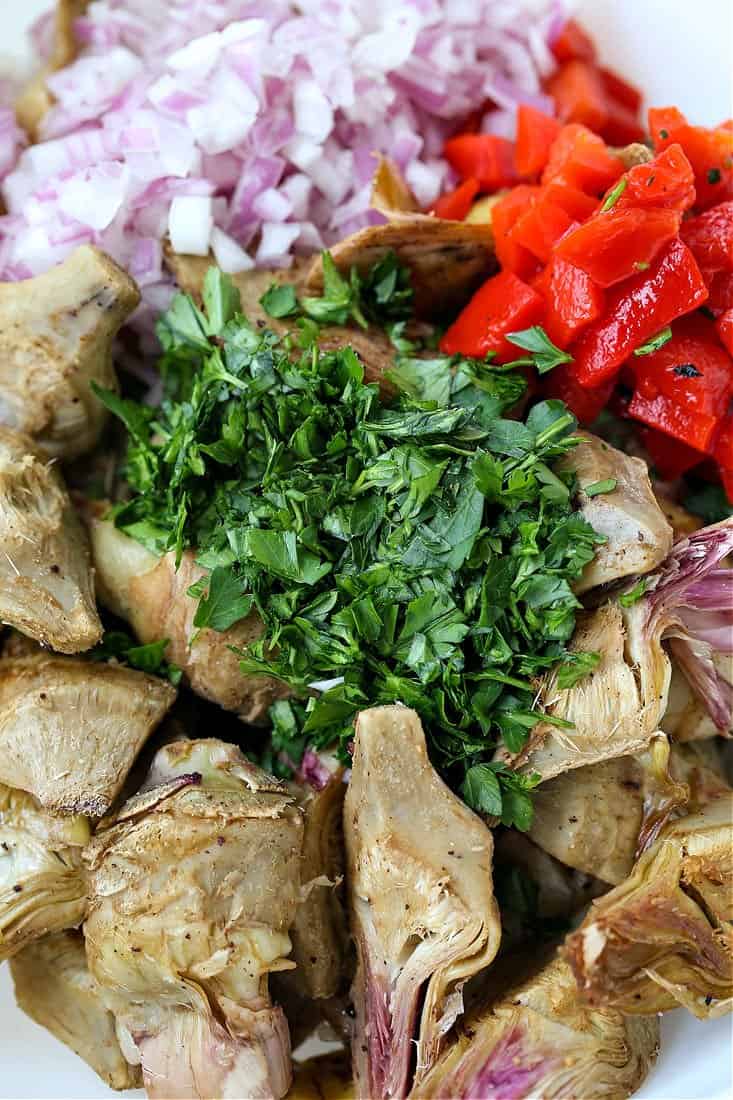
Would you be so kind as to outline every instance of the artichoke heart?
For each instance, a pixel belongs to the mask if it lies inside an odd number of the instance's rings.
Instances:
[[[83,921],[86,905],[86,889],[82,870],[81,853],[90,836],[89,822],[83,817],[54,818],[42,809],[31,795],[0,784],[0,961],[9,958],[27,944],[49,933],[76,927]]]
[[[593,904],[580,928],[569,936],[564,949],[584,998],[589,1004],[614,1007],[628,1013],[648,1013],[668,1010],[682,1004],[700,1018],[717,1017],[730,1010],[733,1000],[733,844],[733,794],[726,793],[711,801],[698,812],[668,824],[636,864],[629,878]]]
[[[89,878],[89,910],[84,928],[90,969],[106,1006],[116,1017],[118,1034],[128,1061],[140,1063],[149,1097],[283,1097],[290,1084],[290,1044],[285,1016],[269,999],[267,974],[291,966],[285,957],[291,948],[288,936],[299,896],[303,817],[283,785],[248,762],[236,748],[215,740],[172,742],[156,753],[146,784],[118,812],[102,823],[84,856]]]
[[[493,960],[500,942],[500,924],[492,877],[493,842],[491,832],[478,817],[447,788],[428,760],[424,731],[416,712],[399,705],[364,710],[357,718],[352,776],[345,800],[344,821],[352,927],[357,949],[357,972],[352,993],[356,1014],[353,1054],[358,1094],[374,1098],[403,1097],[409,1092],[413,1040],[417,1045],[414,1083],[419,1082],[433,1064],[446,1035],[463,1009],[462,986]]]
[[[455,1100],[473,1100],[478,1097],[510,1097],[514,1100],[537,1097],[559,1100],[622,1100],[635,1092],[645,1077],[658,1052],[659,1028],[657,1018],[625,1017],[618,1011],[591,1009],[581,1002],[569,966],[556,957],[540,972],[496,1002],[468,1016],[454,1044],[447,1049],[420,1087],[411,1094],[414,1098],[451,1098]]]

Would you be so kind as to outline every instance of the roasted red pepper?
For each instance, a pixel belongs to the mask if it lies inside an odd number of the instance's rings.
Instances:
[[[634,112],[638,112],[641,106],[643,98],[641,91],[614,71],[606,68],[600,68],[599,70],[605,91],[609,98],[616,101]]]
[[[591,62],[595,61],[596,51],[593,41],[586,31],[573,19],[569,19],[563,25],[558,35],[552,43],[551,48],[556,59],[562,63],[574,58],[579,58]]]
[[[480,186],[477,180],[473,178],[469,178],[452,191],[439,197],[431,210],[437,217],[448,220],[462,221],[466,217],[470,210],[474,200],[479,192]]]
[[[480,358],[491,352],[495,353],[498,360],[502,363],[516,358],[522,353],[505,339],[507,334],[525,329],[542,321],[544,312],[544,300],[539,294],[510,271],[503,271],[484,283],[444,335],[440,343],[440,350],[447,355],[460,354]]]
[[[572,364],[563,363],[556,367],[542,378],[541,383],[542,392],[545,397],[557,398],[563,401],[582,424],[591,424],[608,404],[614,388],[614,382],[610,381],[593,390],[580,385],[572,372]]]
[[[592,215],[599,207],[598,199],[586,193],[559,181],[552,181],[543,185],[543,193],[549,201],[560,207],[575,221],[582,222]]]
[[[542,189],[533,204],[518,220],[511,232],[511,239],[526,249],[543,262],[548,262],[556,244],[560,239],[575,223],[574,219],[560,206],[550,199],[546,189]]]
[[[733,361],[717,340],[714,324],[699,315],[684,319],[675,325],[672,338],[654,353],[638,358],[634,364],[637,377],[636,388],[628,413],[700,451],[706,450],[726,409],[733,386]]]
[[[560,124],[557,120],[529,105],[521,104],[517,110],[517,134],[515,155],[517,172],[520,176],[531,177],[540,174],[547,163],[550,149],[561,128]]]
[[[697,192],[696,205],[702,209],[733,198],[733,132],[725,128],[712,129],[690,125],[682,114],[674,108],[650,109],[649,123],[656,149],[662,149],[671,143],[680,143],[693,168]]]
[[[559,181],[585,192],[598,196],[614,183],[623,172],[623,165],[620,159],[609,152],[603,140],[584,126],[577,124],[565,125],[551,147],[548,163],[542,175],[542,182]]]
[[[716,322],[716,329],[720,339],[730,355],[733,356],[733,307],[723,312]]]
[[[712,277],[709,283],[709,297],[704,307],[716,318],[729,309],[733,308],[733,275],[726,272],[720,272]]]
[[[612,98],[607,97],[606,104],[606,120],[600,132],[605,141],[614,146],[623,146],[630,143],[643,141],[645,137],[645,131],[638,118],[635,110]]]
[[[707,299],[708,291],[692,254],[682,242],[675,238],[648,269],[616,287],[608,298],[606,315],[584,332],[572,351],[575,359],[574,370],[580,383],[585,386],[596,387],[613,376],[634,351],[678,317],[700,306]]]
[[[707,455],[688,446],[677,439],[649,427],[639,425],[639,435],[657,473],[665,479],[675,479],[693,468],[706,459]]]
[[[653,207],[674,209],[684,213],[695,203],[695,183],[693,169],[679,144],[673,144],[655,156],[651,162],[634,167],[625,173],[626,186],[615,207],[619,210],[630,207],[643,208]]]
[[[472,178],[477,180],[482,190],[490,192],[509,186],[518,181],[514,163],[514,144],[505,138],[490,134],[475,133],[466,133],[449,139],[444,146],[444,156],[463,180]]]
[[[551,340],[560,348],[567,348],[583,329],[602,315],[605,297],[603,291],[579,268],[555,255],[533,286],[545,297],[546,307],[544,327]]]
[[[547,81],[546,88],[554,102],[558,117],[564,122],[582,124],[597,132],[603,130],[608,118],[607,99],[599,72],[593,64],[576,58],[565,62]]]
[[[692,252],[700,268],[708,280],[719,271],[733,272],[733,200],[718,205],[683,223],[680,235]]]
[[[675,211],[654,209],[645,210],[629,209],[618,211],[612,209],[605,213],[601,212],[567,234],[556,245],[555,254],[585,271],[595,283],[605,288],[647,269],[664,246],[676,236],[679,229],[681,215]]]
[[[492,228],[494,236],[496,254],[502,268],[510,270],[521,278],[526,279],[536,272],[538,265],[536,258],[526,249],[512,240],[511,233],[520,216],[529,209],[539,192],[539,188],[520,184],[499,200],[492,208]]]

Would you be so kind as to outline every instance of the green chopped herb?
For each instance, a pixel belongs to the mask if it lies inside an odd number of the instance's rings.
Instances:
[[[644,261],[636,261],[633,266],[636,270],[640,272],[649,269],[651,263]]]
[[[626,608],[633,606],[647,591],[647,579],[642,577],[637,582],[628,592],[619,595],[618,600],[619,604]]]
[[[571,688],[581,679],[598,666],[600,659],[600,654],[596,652],[572,652],[567,654],[557,671],[556,682],[559,689],[564,690]]]
[[[541,325],[535,325],[528,329],[508,334],[506,339],[513,344],[531,353],[531,361],[541,375],[545,373],[562,363],[572,362],[573,358],[570,354],[555,346]]]
[[[728,499],[725,491],[721,485],[709,484],[699,482],[688,491],[683,501],[684,507],[702,519],[706,525],[713,524],[728,518],[733,515],[733,506]]]
[[[616,489],[617,483],[617,479],[613,478],[600,480],[583,487],[583,491],[587,497],[593,497],[612,492]]]
[[[273,318],[280,319],[293,315],[298,312],[298,302],[295,288],[290,284],[273,284],[260,299],[260,303],[267,314]]]
[[[697,378],[702,377],[702,373],[693,363],[687,363],[683,364],[679,364],[673,368],[673,373],[679,377],[692,378]]]
[[[707,176],[707,180],[709,184],[714,185],[720,182],[722,177],[720,169],[716,168],[713,168],[708,171]]]
[[[662,139],[665,140],[669,137],[669,133],[666,129],[662,128],[659,132]]]
[[[651,354],[655,352],[665,345],[672,337],[672,330],[669,326],[662,330],[634,351],[634,355],[639,357]]]
[[[166,662],[164,655],[170,640],[164,639],[143,645],[139,644],[124,631],[106,631],[102,639],[88,655],[91,660],[99,662],[113,660],[149,674],[165,678],[175,685],[180,683],[182,672],[176,665]]]
[[[607,195],[601,207],[600,212],[607,212],[616,204],[628,186],[628,181],[626,177],[622,177]]]
[[[576,420],[561,401],[540,401],[522,421],[504,418],[527,385],[519,373],[474,360],[399,356],[391,376],[400,393],[389,404],[364,380],[362,363],[349,347],[320,351],[317,326],[309,323],[285,338],[245,322],[233,287],[224,277],[211,280],[204,311],[179,296],[161,321],[163,400],[154,411],[99,390],[101,398],[130,428],[125,472],[132,497],[115,512],[116,525],[157,552],[193,550],[208,573],[188,594],[198,601],[195,626],[226,630],[254,610],[263,622],[263,634],[240,656],[243,674],[268,674],[288,685],[294,697],[273,709],[273,760],[299,762],[306,742],[316,748],[335,747],[346,761],[356,712],[366,706],[398,700],[417,709],[425,726],[432,759],[448,782],[473,805],[523,829],[530,825],[532,780],[492,762],[499,743],[518,752],[543,714],[535,705],[540,681],[560,662],[578,662],[567,650],[580,604],[572,587],[603,540],[573,507],[576,479],[556,462],[577,444]],[[400,270],[390,259],[360,277],[357,310],[363,316],[407,309],[408,301]],[[327,282],[318,316],[353,316],[354,286],[324,260]],[[557,355],[541,330],[519,334],[535,355]],[[340,682],[316,696],[309,687],[313,682],[335,678]]]

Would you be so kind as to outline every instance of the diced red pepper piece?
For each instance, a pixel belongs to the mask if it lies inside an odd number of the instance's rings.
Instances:
[[[478,291],[444,335],[440,343],[440,350],[447,355],[460,354],[481,358],[493,351],[500,362],[506,362],[516,358],[522,353],[505,339],[507,334],[525,329],[541,322],[544,312],[544,300],[539,294],[510,271],[503,271],[487,281]]]
[[[715,433],[720,417],[698,412],[693,415],[684,406],[664,394],[658,394],[653,397],[645,397],[637,392],[633,397],[629,407],[629,416],[673,437],[698,450],[706,450]]]
[[[592,215],[598,209],[599,203],[598,199],[560,181],[551,181],[543,186],[543,193],[549,201],[560,207],[575,221],[582,222]]]
[[[595,131],[601,131],[606,123],[608,116],[606,96],[599,73],[593,64],[576,58],[565,63],[547,80],[546,89],[554,101],[558,117],[564,122],[582,124]]]
[[[733,133],[725,128],[712,129],[688,124],[684,116],[674,108],[650,110],[649,117],[655,148],[660,149],[675,141],[681,145],[693,168],[697,195],[696,205],[702,209],[733,198]]]
[[[654,429],[644,425],[639,427],[639,435],[657,473],[665,479],[676,479],[706,459],[706,454],[690,447],[679,440]]]
[[[574,58],[579,58],[592,63],[596,57],[596,50],[592,38],[574,19],[569,19],[564,24],[558,35],[551,45],[551,49],[557,61],[562,63]]]
[[[674,239],[655,260],[648,271],[642,272],[615,288],[609,297],[605,316],[585,331],[572,351],[575,359],[574,369],[580,384],[595,388],[613,376],[633,351],[680,316],[700,306],[707,299],[708,291],[692,254],[679,239]]]
[[[541,378],[541,387],[544,396],[561,399],[574,414],[581,424],[590,425],[607,406],[613,392],[614,382],[610,381],[594,389],[585,388],[579,384],[572,372],[572,364],[562,363]]]
[[[720,271],[733,272],[733,200],[713,207],[698,216],[683,222],[680,232],[682,238],[693,253],[699,266],[707,278]]]
[[[720,272],[712,277],[709,283],[709,297],[705,305],[706,309],[716,318],[729,309],[733,308],[733,275],[726,272]]]
[[[641,106],[643,97],[641,91],[635,86],[631,84],[614,71],[606,68],[599,68],[600,75],[605,91],[610,98],[623,105],[633,112],[638,112]]]
[[[651,207],[668,208],[684,212],[695,203],[695,182],[693,170],[680,145],[675,143],[658,153],[653,160],[646,164],[636,165],[625,173],[626,187],[614,208],[619,210],[628,207],[646,208]]]
[[[641,142],[645,137],[645,132],[638,117],[637,111],[607,95],[606,102],[606,120],[600,132],[605,141],[614,146],[622,146],[635,142]]]
[[[550,200],[543,189],[531,207],[520,217],[511,233],[511,239],[529,251],[542,262],[548,262],[552,254],[553,248],[560,239],[575,223],[574,219],[568,215],[564,209]]]
[[[561,348],[567,348],[583,328],[600,317],[603,312],[605,297],[603,290],[594,283],[584,271],[555,255],[534,285],[545,298],[546,310],[544,327],[551,341]]]
[[[479,133],[465,133],[449,139],[444,146],[444,156],[462,179],[474,178],[478,181],[481,189],[489,192],[512,185],[517,179],[514,163],[514,144],[507,139],[496,135]]]
[[[560,131],[561,125],[556,119],[527,104],[521,104],[518,109],[517,118],[517,134],[515,155],[517,172],[521,176],[530,177],[541,173],[548,160],[550,148]]]
[[[681,217],[677,211],[656,209],[641,210],[632,208],[618,211],[614,209],[596,214],[589,220],[565,235],[556,245],[555,254],[585,271],[600,286],[606,288],[647,268],[665,245],[678,233]]]
[[[720,339],[730,355],[733,356],[733,307],[723,312],[716,322],[716,328]]]
[[[528,278],[537,270],[537,260],[529,251],[512,240],[511,233],[520,216],[529,209],[539,192],[539,188],[526,185],[518,185],[496,203],[491,212],[496,255],[503,269],[507,269],[524,279]]]
[[[577,124],[565,125],[551,147],[548,163],[542,175],[542,182],[561,181],[577,189],[597,196],[613,184],[624,171],[621,160],[609,152],[603,140],[584,126]]]
[[[675,107],[666,107],[662,108],[650,108],[648,112],[648,127],[655,150],[659,150],[671,142],[677,142],[676,131],[687,124],[685,116]]]
[[[480,189],[478,181],[474,178],[469,178],[452,191],[438,197],[431,211],[439,218],[448,220],[461,221],[466,217],[470,210],[473,202]]]

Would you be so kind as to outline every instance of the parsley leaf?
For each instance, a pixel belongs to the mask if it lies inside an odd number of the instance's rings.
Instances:
[[[562,663],[558,669],[556,680],[557,685],[560,690],[566,690],[573,687],[577,682],[598,666],[600,662],[600,654],[596,652],[572,652],[565,655]]]
[[[609,211],[618,201],[628,186],[628,181],[626,177],[622,177],[619,181],[608,193],[600,209],[601,213]]]
[[[166,662],[164,655],[169,643],[168,638],[142,645],[138,645],[125,631],[106,631],[102,639],[89,654],[90,659],[97,662],[113,660],[149,674],[169,679],[175,686],[181,682],[182,672],[176,665]]]
[[[620,605],[626,608],[633,606],[647,591],[647,579],[642,576],[630,590],[618,596],[618,601]]]
[[[535,325],[528,329],[507,334],[506,339],[513,344],[532,353],[531,359],[539,374],[544,374],[560,364],[574,361],[573,357],[552,343],[543,327],[539,325]]]
[[[290,316],[298,312],[298,302],[295,288],[289,284],[273,284],[260,299],[260,303],[267,314],[273,318],[280,319]]]
[[[590,498],[612,492],[617,488],[617,479],[613,478],[606,479],[597,481],[582,487],[582,491]]]
[[[655,352],[665,345],[672,337],[672,328],[668,326],[651,338],[634,351],[634,355],[638,357],[646,356]]]
[[[242,585],[231,566],[216,566],[211,573],[208,582],[206,594],[201,596],[194,619],[194,626],[198,628],[208,627],[219,632],[224,631],[249,614],[253,606],[253,599],[251,595],[245,595],[242,590]]]

